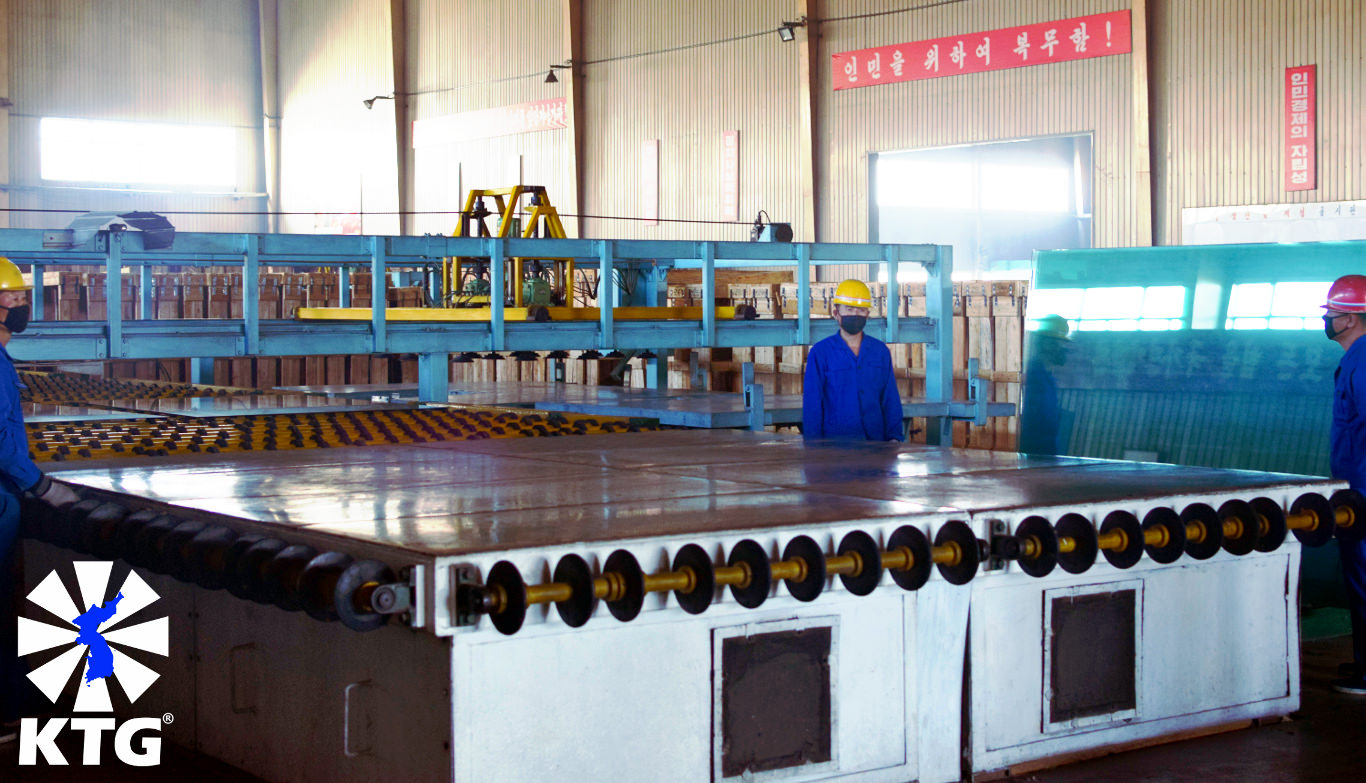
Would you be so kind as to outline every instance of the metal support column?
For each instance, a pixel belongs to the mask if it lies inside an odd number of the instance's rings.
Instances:
[[[598,240],[599,261],[598,304],[600,315],[600,348],[612,349],[614,340],[613,329],[613,309],[616,290],[613,279],[614,242],[608,240]]]
[[[501,238],[492,238],[485,241],[489,248],[490,266],[490,316],[491,338],[490,351],[503,351],[505,343],[505,303],[506,299],[505,282],[506,265],[505,248],[505,240]]]
[[[423,402],[447,402],[449,398],[449,353],[418,353],[418,399]]]
[[[338,307],[347,308],[351,306],[351,289],[350,280],[351,274],[349,266],[341,266],[338,271]]]
[[[107,353],[108,358],[119,358],[123,356],[122,333],[122,304],[121,300],[122,288],[121,282],[122,264],[122,232],[113,230],[106,232],[107,244],[106,267],[106,303],[107,307],[106,320],[108,346]]]
[[[143,320],[150,320],[155,317],[154,308],[154,290],[152,270],[150,265],[143,264],[139,269],[140,289],[139,293],[140,305],[137,316]]]
[[[810,300],[811,246],[805,243],[797,246],[798,264],[797,268],[798,328],[798,343],[807,346],[811,345]]]
[[[45,298],[43,269],[36,261],[32,266],[32,290],[30,299],[31,321],[44,321],[45,313],[44,298]]]
[[[899,285],[897,281],[899,254],[899,248],[892,246],[884,246],[882,250],[887,274],[885,313],[887,327],[886,336],[886,343],[901,343],[900,336],[899,311]]]
[[[259,274],[260,260],[259,255],[260,235],[250,234],[245,237],[242,298],[245,333],[244,355],[256,355],[259,351],[260,339],[259,299],[260,295]]]
[[[748,415],[748,430],[762,432],[765,428],[765,412],[764,387],[755,380],[755,365],[751,362],[744,362],[742,366],[743,391],[745,408]]]
[[[715,243],[705,242],[700,247],[702,264],[702,286],[703,302],[701,347],[714,347],[716,340],[715,249]]]
[[[189,382],[193,384],[204,385],[212,385],[214,382],[214,358],[210,357],[194,357],[190,359]]]
[[[935,340],[925,345],[925,360],[926,366],[925,393],[927,398],[934,401],[949,401],[953,396],[953,312],[951,271],[952,267],[952,248],[940,245],[936,250],[936,259],[928,268],[929,276],[926,285],[926,303],[927,315],[935,323]],[[946,416],[927,418],[926,441],[931,445],[952,445],[952,420]]]
[[[370,238],[371,270],[371,295],[372,353],[387,353],[387,319],[386,313],[387,299],[387,257],[384,237],[375,236]]]

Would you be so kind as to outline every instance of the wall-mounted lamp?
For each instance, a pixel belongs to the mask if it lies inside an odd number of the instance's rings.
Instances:
[[[792,42],[795,38],[795,29],[799,27],[805,27],[808,19],[804,16],[796,21],[784,21],[777,31],[781,41],[786,42]]]
[[[376,100],[394,100],[394,95],[377,95],[362,101],[362,102],[366,109],[372,109]]]
[[[568,63],[562,64],[552,64],[549,68],[544,83],[549,84],[558,83],[559,80],[555,73],[555,69],[566,69],[572,67],[572,63]]]

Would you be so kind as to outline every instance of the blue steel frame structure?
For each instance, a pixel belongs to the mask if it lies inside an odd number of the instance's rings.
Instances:
[[[137,231],[105,230],[77,247],[69,230],[0,229],[0,254],[19,264],[96,266],[106,272],[107,320],[59,323],[44,320],[42,274],[34,274],[33,324],[12,352],[20,360],[71,360],[191,358],[195,381],[211,379],[212,359],[222,357],[390,353],[414,353],[419,357],[420,399],[445,402],[448,394],[448,363],[451,352],[576,349],[668,350],[678,348],[808,345],[836,331],[833,320],[810,318],[810,267],[835,264],[863,264],[886,268],[890,301],[896,301],[898,265],[919,263],[928,272],[926,317],[903,318],[891,307],[884,318],[869,319],[867,332],[888,342],[925,343],[926,399],[945,404],[945,414],[929,420],[929,443],[951,443],[948,403],[952,400],[952,249],[946,246],[815,243],[754,243],[652,240],[485,238],[481,237],[178,233],[172,248],[147,250]],[[501,297],[493,297],[489,322],[388,322],[385,317],[384,285],[372,285],[371,322],[261,321],[255,296],[244,296],[242,319],[122,320],[122,275],[125,267],[140,275],[141,314],[152,312],[151,269],[156,266],[200,267],[241,265],[244,291],[258,291],[260,267],[339,268],[344,297],[349,270],[367,269],[376,281],[395,269],[439,268],[443,257],[574,258],[579,269],[595,267],[609,295],[601,296],[598,322],[507,322]],[[797,318],[718,322],[715,315],[715,270],[763,266],[795,267],[799,290]],[[659,305],[666,272],[670,269],[701,269],[704,299],[702,320],[613,321],[613,304]],[[625,292],[614,272],[636,271],[647,285]],[[491,263],[492,291],[503,290],[505,263]]]

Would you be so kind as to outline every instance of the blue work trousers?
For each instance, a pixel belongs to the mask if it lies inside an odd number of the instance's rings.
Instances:
[[[1355,542],[1339,539],[1338,544],[1352,623],[1354,660],[1359,671],[1366,671],[1366,540]]]

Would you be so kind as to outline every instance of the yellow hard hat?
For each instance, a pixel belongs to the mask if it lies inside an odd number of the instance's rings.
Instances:
[[[867,284],[857,279],[849,279],[840,283],[836,289],[833,301],[834,304],[858,308],[871,308],[872,302],[871,292]]]
[[[0,256],[0,291],[25,290],[32,290],[32,285],[24,280],[23,276],[18,267],[7,258]]]

